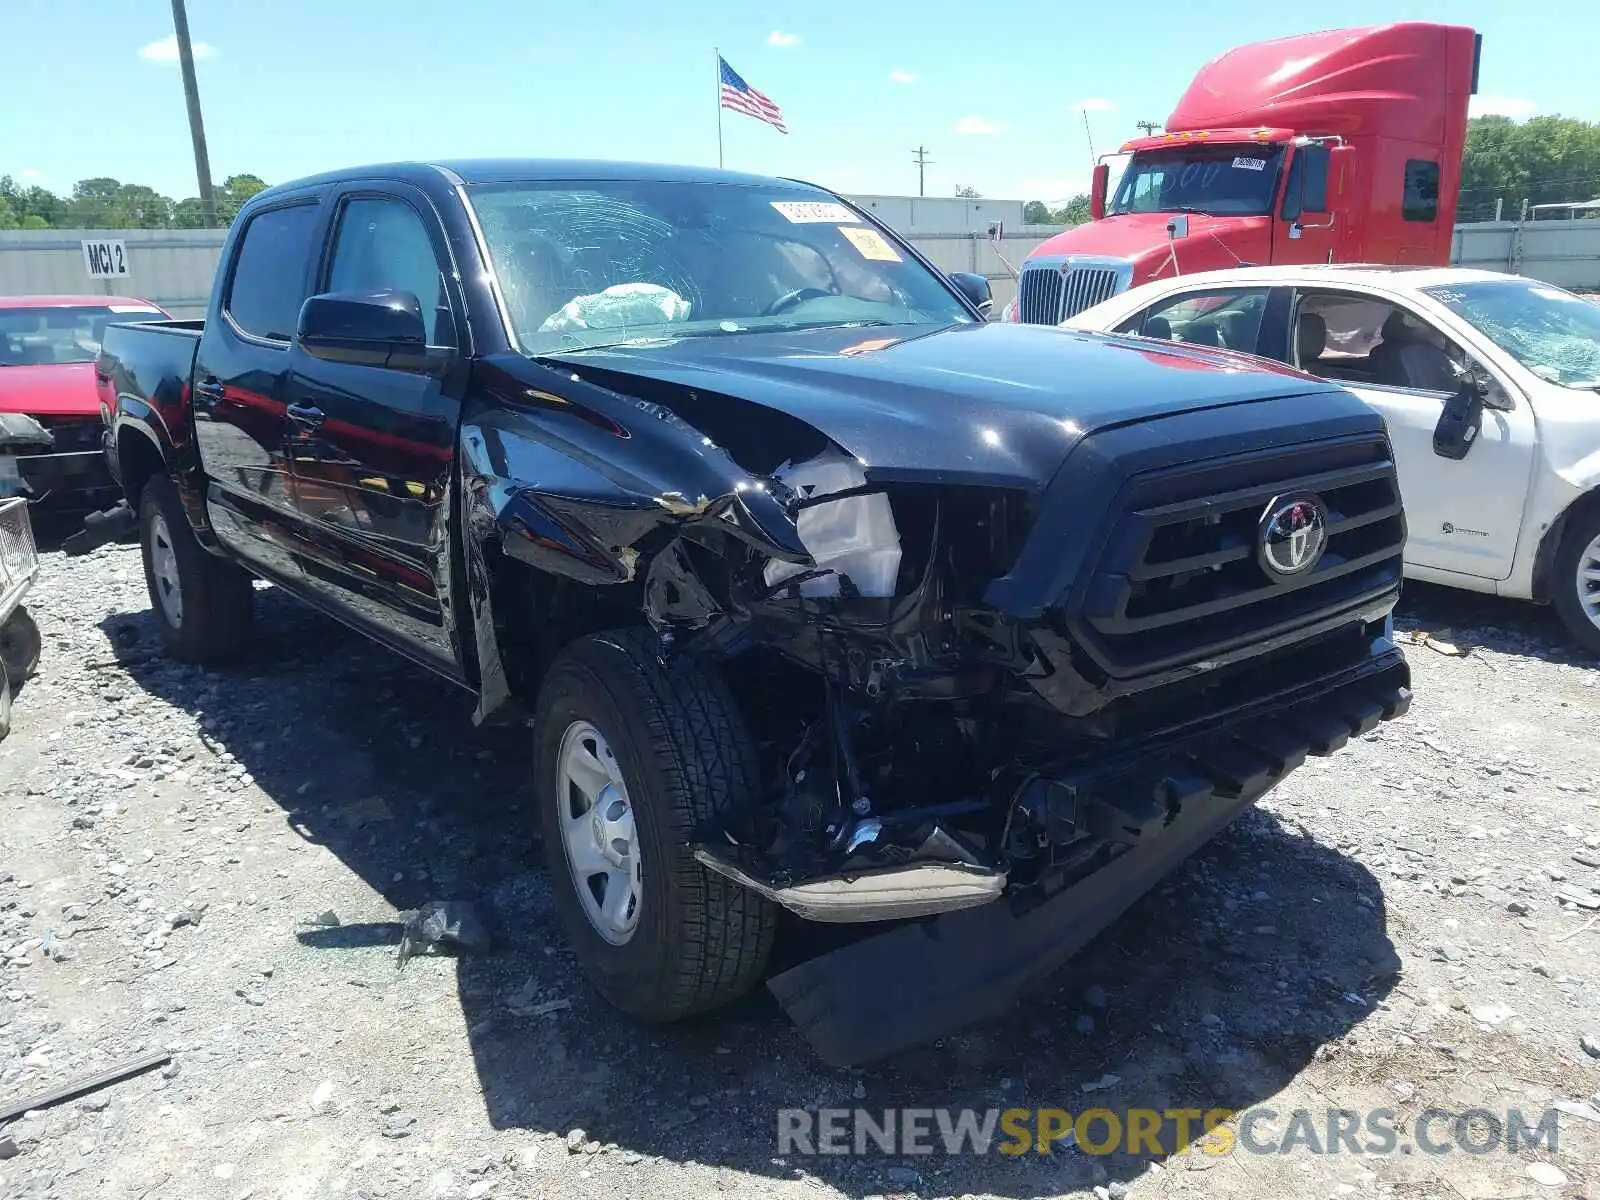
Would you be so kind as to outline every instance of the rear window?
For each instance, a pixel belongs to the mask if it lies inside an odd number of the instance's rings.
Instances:
[[[225,310],[237,327],[249,335],[276,341],[288,342],[295,332],[300,308],[307,295],[307,281],[318,208],[310,203],[265,211],[252,218],[242,234]]]
[[[120,304],[112,305],[57,306],[0,310],[0,367],[94,362],[97,357],[107,324],[166,319],[164,314],[153,307]]]

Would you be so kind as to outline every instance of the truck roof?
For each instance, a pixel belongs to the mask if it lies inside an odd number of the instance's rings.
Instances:
[[[449,182],[473,185],[496,183],[577,180],[638,180],[714,184],[787,184],[798,187],[818,186],[790,180],[713,168],[665,164],[576,159],[502,158],[492,159],[404,161],[345,168],[278,184],[258,195],[269,197],[310,186],[364,179],[390,179],[417,183],[436,182],[442,177]]]
[[[1442,140],[1448,96],[1466,97],[1476,90],[1478,39],[1471,28],[1423,22],[1399,22],[1383,25],[1325,31],[1249,44],[1229,50],[1201,68],[1167,120],[1168,132],[1276,127],[1314,134],[1352,136],[1375,132],[1434,143]]]

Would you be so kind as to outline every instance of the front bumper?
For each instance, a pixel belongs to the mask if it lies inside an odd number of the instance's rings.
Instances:
[[[36,498],[51,493],[78,493],[99,491],[114,488],[115,484],[107,465],[105,455],[100,451],[93,450],[21,456],[16,459],[17,472]]]
[[[1108,766],[1102,779],[1081,772],[1062,784],[1075,795],[1126,789],[1127,796],[1166,791],[1173,778],[1200,779],[1154,819],[1118,831],[1127,848],[1105,865],[1026,911],[1004,901],[904,923],[806,962],[770,978],[769,987],[820,1057],[831,1065],[861,1065],[931,1041],[953,1030],[1006,1011],[1027,986],[1041,980],[1100,933],[1150,889],[1302,763],[1307,755],[1326,755],[1410,707],[1409,670],[1397,649],[1351,673],[1319,695],[1251,716],[1194,742],[1179,742],[1166,754]]]

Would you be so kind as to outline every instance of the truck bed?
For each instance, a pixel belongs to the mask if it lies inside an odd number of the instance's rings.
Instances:
[[[204,326],[204,319],[116,324],[107,326],[96,365],[96,387],[103,407],[110,415],[108,463],[128,499],[136,505],[142,479],[128,479],[129,464],[120,462],[120,431],[127,426],[138,426],[153,440],[165,462],[179,468],[180,490],[184,485],[185,468],[192,468],[192,376]]]

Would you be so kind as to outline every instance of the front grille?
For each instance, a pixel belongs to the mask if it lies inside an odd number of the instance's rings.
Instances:
[[[1399,587],[1406,526],[1387,440],[1363,438],[1287,448],[1266,454],[1186,465],[1134,479],[1118,503],[1121,511],[1095,571],[1082,610],[1086,645],[1111,673],[1125,676],[1182,664],[1317,623],[1331,615],[1355,611]],[[1318,564],[1304,575],[1285,578],[1269,575],[1257,558],[1259,524],[1271,500],[1290,493],[1311,493],[1320,498],[1327,512],[1327,543]]]
[[[54,453],[68,453],[100,450],[104,425],[99,416],[82,417],[43,416],[36,418],[40,424],[51,433],[54,441],[53,449]]]
[[[1119,290],[1119,273],[1115,268],[1081,266],[1068,268],[1064,271],[1058,266],[1024,266],[1019,283],[1019,316],[1023,323],[1056,324],[1114,296]]]

